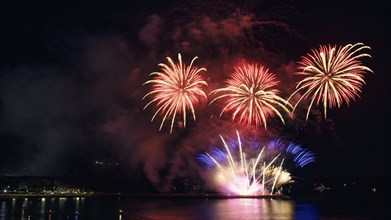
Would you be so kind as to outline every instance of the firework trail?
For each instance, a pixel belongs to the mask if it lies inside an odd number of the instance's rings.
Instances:
[[[343,47],[336,48],[336,46],[320,46],[319,50],[312,50],[312,54],[307,54],[299,64],[299,69],[300,71],[295,74],[305,76],[305,78],[297,83],[296,89],[288,99],[289,100],[297,93],[302,90],[306,91],[298,100],[293,109],[294,111],[301,100],[309,98],[311,100],[307,112],[306,119],[308,120],[309,113],[315,101],[316,101],[316,105],[323,104],[323,108],[325,119],[327,114],[327,108],[340,107],[344,101],[349,105],[350,99],[356,100],[354,99],[359,96],[362,86],[365,82],[363,78],[366,72],[372,72],[371,69],[363,65],[358,59],[364,57],[372,57],[368,54],[360,51],[371,48],[361,43],[357,43],[353,45],[349,44]]]
[[[162,68],[162,72],[154,72],[149,75],[154,77],[154,79],[146,81],[143,85],[152,84],[152,91],[146,94],[143,98],[144,99],[149,96],[153,96],[153,98],[143,109],[147,108],[150,104],[156,102],[157,109],[151,120],[152,122],[159,112],[163,117],[159,130],[161,130],[166,119],[172,117],[171,122],[170,133],[172,133],[174,122],[177,114],[183,114],[183,125],[186,126],[186,111],[190,110],[195,121],[196,119],[194,107],[200,100],[200,97],[208,98],[202,88],[208,85],[199,74],[202,71],[206,71],[206,68],[198,68],[192,67],[193,63],[198,57],[193,58],[189,66],[182,63],[181,54],[178,54],[178,58],[179,64],[175,64],[169,56],[167,58],[169,65],[161,63],[158,65]]]
[[[248,64],[241,67],[236,67],[234,72],[230,76],[231,78],[226,81],[228,87],[217,89],[211,92],[211,94],[221,94],[211,101],[210,104],[219,99],[226,99],[225,106],[221,111],[220,116],[225,112],[232,112],[232,121],[239,117],[239,123],[242,123],[250,125],[254,124],[257,126],[263,124],[266,130],[267,126],[267,118],[277,115],[284,125],[285,121],[276,106],[280,108],[290,115],[290,111],[286,106],[292,109],[292,106],[284,99],[279,96],[280,91],[274,88],[279,83],[274,74],[270,73],[266,67],[255,64]]]
[[[278,151],[284,151],[291,156],[295,167],[299,167],[301,168],[305,166],[310,163],[314,163],[315,161],[315,154],[312,152],[306,149],[304,149],[300,146],[296,144],[292,143],[285,143],[281,140],[280,139],[276,139],[271,141],[267,144],[268,149],[272,149]]]
[[[229,146],[221,135],[220,136],[225,149],[225,152],[219,149],[214,149],[210,154],[208,153],[200,154],[197,159],[210,167],[214,167],[214,182],[218,188],[219,191],[226,193],[226,192],[238,195],[260,195],[273,194],[274,190],[287,183],[293,181],[289,172],[283,169],[284,159],[282,159],[280,163],[277,159],[281,158],[281,153],[271,157],[267,152],[269,148],[281,148],[281,142],[273,142],[275,146],[265,147],[256,151],[260,153],[252,154],[250,151],[244,152],[242,147],[242,143],[238,132],[237,133],[237,141],[235,144],[238,149],[238,155],[235,157]],[[292,154],[294,157],[294,162],[300,166],[304,166],[309,163],[314,161],[314,156],[309,151],[305,151],[297,145],[288,145],[285,152]]]

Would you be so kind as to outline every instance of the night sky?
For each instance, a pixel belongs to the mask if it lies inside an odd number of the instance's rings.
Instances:
[[[360,42],[371,47],[369,53],[373,57],[360,60],[375,72],[365,75],[366,84],[362,89],[361,97],[342,107],[329,110],[327,120],[323,120],[323,114],[318,108],[313,111],[308,122],[300,117],[294,121],[288,121],[286,128],[277,120],[270,122],[271,128],[266,133],[260,128],[255,132],[261,136],[279,137],[298,143],[314,152],[318,162],[301,171],[300,175],[317,177],[390,178],[390,92],[388,67],[390,59],[390,7],[375,1],[242,1],[116,1],[1,1],[0,11],[0,173],[8,175],[69,176],[98,176],[106,172],[115,172],[137,183],[148,181],[159,188],[177,177],[197,175],[195,155],[209,150],[212,144],[219,142],[219,134],[230,135],[236,128],[246,133],[246,128],[218,115],[219,110],[202,103],[196,110],[197,122],[190,121],[186,128],[176,127],[171,136],[167,125],[159,132],[159,120],[149,123],[155,108],[142,109],[148,101],[141,99],[150,89],[142,85],[148,78],[149,73],[159,70],[157,64],[165,61],[166,55],[176,60],[177,53],[181,53],[187,64],[193,56],[198,56],[195,66],[207,67],[208,92],[222,85],[235,64],[243,60],[260,63],[268,66],[279,77],[281,89],[286,95],[292,91],[298,78],[292,74],[300,57],[322,45],[342,45]],[[234,26],[214,33],[210,22],[223,24],[233,18],[252,14],[255,21],[270,21],[271,25],[264,25],[252,30],[236,33]],[[95,161],[105,162],[104,168]],[[194,31],[197,27],[204,31],[200,33]]]

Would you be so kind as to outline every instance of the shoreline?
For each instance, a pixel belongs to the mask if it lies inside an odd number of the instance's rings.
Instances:
[[[0,194],[0,199],[15,198],[49,198],[72,197],[109,197],[144,198],[192,198],[215,199],[234,199],[242,198],[265,199],[292,199],[288,196],[284,195],[239,195],[223,194],[205,193],[195,194],[161,193],[145,193],[141,194],[131,193],[112,193],[96,192],[91,193],[82,193],[76,194],[72,193],[56,194],[22,194]]]

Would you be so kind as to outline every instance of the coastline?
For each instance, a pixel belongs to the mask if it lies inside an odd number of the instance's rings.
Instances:
[[[241,195],[221,194],[209,193],[189,194],[167,193],[145,193],[141,194],[129,193],[117,193],[95,192],[91,192],[87,193],[64,193],[50,194],[36,193],[14,194],[0,194],[0,199],[25,198],[48,198],[71,197],[117,197],[140,198],[191,198],[214,199],[233,199],[242,198],[265,199],[291,199],[291,197],[284,195]]]

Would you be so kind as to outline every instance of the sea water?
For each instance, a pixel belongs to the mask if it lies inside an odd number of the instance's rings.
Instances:
[[[361,199],[326,198],[313,201],[299,201],[292,199],[258,198],[221,198],[217,199],[178,197],[167,198],[151,197],[133,197],[109,196],[107,197],[52,197],[6,198],[0,199],[0,220],[55,220],[59,219],[86,220],[110,220],[143,219],[175,220],[184,219],[226,220],[251,219],[369,219],[380,219],[387,216],[387,212],[391,216],[390,210],[384,201]]]

